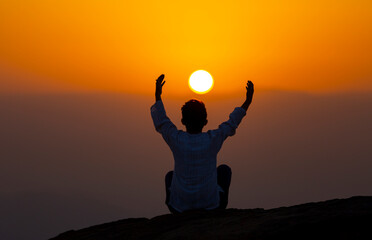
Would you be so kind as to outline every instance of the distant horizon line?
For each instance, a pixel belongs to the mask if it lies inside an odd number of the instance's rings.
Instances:
[[[0,97],[13,96],[53,96],[74,95],[72,96],[81,95],[85,96],[90,95],[121,95],[143,97],[148,98],[153,97],[153,93],[141,92],[136,93],[131,91],[127,92],[123,91],[87,90],[73,90],[69,91],[20,91],[0,92]],[[319,96],[326,95],[354,95],[358,94],[363,95],[372,95],[372,89],[356,90],[337,90],[331,91],[321,90],[322,91],[307,90],[309,91],[301,90],[281,89],[277,88],[263,88],[259,89],[256,89],[256,92],[261,93],[285,93],[292,94],[315,95]],[[231,99],[240,97],[240,93],[244,95],[242,91],[242,93],[237,90],[226,93],[215,93],[211,92],[206,94],[196,94],[190,91],[191,92],[182,94],[169,92],[165,92],[163,98],[177,99],[181,98],[190,97],[200,98],[202,97],[211,99],[224,97]]]

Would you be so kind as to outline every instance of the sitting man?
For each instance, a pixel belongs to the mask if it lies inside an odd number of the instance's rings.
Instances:
[[[151,108],[151,114],[156,130],[161,134],[173,153],[174,159],[174,171],[169,171],[165,178],[166,192],[166,204],[172,213],[178,213],[195,209],[226,209],[228,202],[228,196],[231,179],[231,169],[226,165],[221,165],[216,168],[217,154],[226,138],[235,134],[236,129],[244,116],[252,100],[254,89],[253,83],[248,80],[246,88],[246,99],[242,106],[236,108],[230,115],[229,120],[219,125],[218,129],[202,132],[203,127],[207,124],[207,113],[204,103],[194,99],[186,102],[182,109],[182,123],[186,128],[186,132],[177,129],[167,116],[161,98],[162,88],[165,83],[163,74],[156,81],[155,103]]]

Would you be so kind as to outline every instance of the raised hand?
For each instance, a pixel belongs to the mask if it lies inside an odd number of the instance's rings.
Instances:
[[[160,75],[156,81],[156,89],[155,93],[156,101],[161,100],[162,88],[165,83],[164,78],[164,74],[163,74],[161,75]]]
[[[254,92],[254,86],[252,82],[250,81],[248,81],[246,87],[246,99],[242,106],[241,107],[246,110],[247,110],[252,101]]]
[[[246,101],[250,103],[249,104],[252,102],[254,90],[254,86],[252,82],[250,81],[247,82],[246,91],[247,89],[246,96]]]

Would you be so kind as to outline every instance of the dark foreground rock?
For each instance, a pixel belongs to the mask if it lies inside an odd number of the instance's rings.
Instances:
[[[78,230],[71,230],[51,239],[56,240],[96,240],[143,239],[359,239],[372,239],[372,197],[353,197],[348,199],[338,199],[321,202],[298,205],[267,210],[261,209],[236,209],[205,211],[196,211],[175,215],[169,214],[155,217],[151,219],[144,218],[126,219]]]

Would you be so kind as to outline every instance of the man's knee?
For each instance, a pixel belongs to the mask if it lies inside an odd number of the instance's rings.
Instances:
[[[173,176],[173,171],[169,171],[166,175],[165,178],[165,182],[168,187],[170,186]]]
[[[231,176],[232,172],[231,168],[227,165],[226,164],[223,164],[219,165],[217,169],[218,173],[229,176]]]
[[[228,193],[230,184],[231,182],[232,172],[230,167],[224,164],[221,164],[217,169],[217,182],[220,187],[227,193]]]
[[[173,171],[169,171],[166,175],[165,178],[166,180],[171,179],[172,179],[173,175]]]

